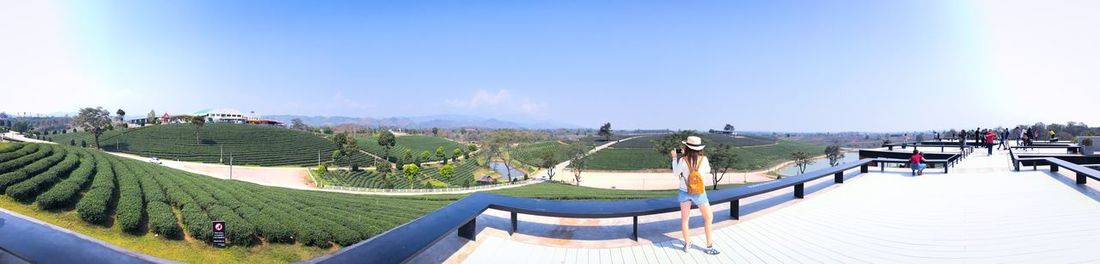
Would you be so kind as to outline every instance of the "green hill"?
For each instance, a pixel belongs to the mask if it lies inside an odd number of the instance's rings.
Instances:
[[[100,141],[104,150],[113,151],[166,159],[228,164],[231,153],[234,164],[245,165],[276,166],[301,166],[316,165],[319,155],[322,162],[331,161],[331,154],[336,148],[332,142],[313,133],[283,128],[253,125],[231,124],[208,124],[198,129],[199,137],[196,141],[196,126],[188,124],[167,124],[129,129],[118,129],[104,133]],[[78,146],[82,139],[88,141],[89,146],[95,145],[90,133],[78,132],[55,136],[54,141],[66,145],[74,138]],[[370,158],[360,153],[352,156],[358,160],[360,165],[369,165]]]
[[[542,141],[538,142],[520,145],[511,150],[510,157],[515,160],[526,165],[533,166],[538,165],[540,153],[546,151],[553,152],[560,160],[564,161],[569,145],[563,143],[558,141]]]
[[[626,141],[597,152],[590,157],[589,168],[595,170],[636,170],[667,169],[671,166],[668,154],[657,153],[650,142],[648,147],[639,148],[635,147],[621,148],[615,146],[631,141]],[[790,154],[795,151],[801,151],[813,155],[824,152],[824,146],[787,140],[782,140],[772,145],[760,145],[744,147],[736,147],[732,150],[737,156],[733,169],[739,171],[747,171],[763,169],[790,160]],[[715,145],[714,141],[703,140],[708,145]],[[629,145],[638,146],[642,144]]]
[[[124,158],[93,150],[57,145],[12,143],[0,143],[0,207],[10,210],[145,254],[190,263],[255,263],[292,262],[335,252],[335,245],[346,246],[372,237],[448,204],[465,195],[378,196],[310,191],[263,186],[239,181],[218,179]],[[494,192],[511,195],[549,199],[634,199],[671,195],[669,191],[598,190],[562,184],[544,183]],[[219,249],[209,245],[212,234],[209,227],[210,220],[224,220],[230,228],[227,239],[230,245],[229,249]],[[464,171],[468,165],[463,165],[455,171]]]
[[[363,188],[373,188],[380,189],[388,187],[385,182],[383,175],[374,171],[361,171],[349,172],[345,170],[330,170],[317,176],[326,184],[335,186],[339,186]],[[428,167],[423,170],[419,178],[413,180],[421,182],[415,188],[424,188],[424,182],[428,179],[433,179],[445,185],[435,187],[443,188],[450,187],[464,187],[468,180],[473,183],[476,179],[474,174],[478,167],[476,161],[469,161],[456,164],[454,174],[449,178],[445,178],[439,175],[438,170],[438,166]],[[394,189],[404,189],[411,188],[412,182],[401,174],[389,179]]]
[[[408,149],[416,158],[424,151],[428,151],[433,155],[428,161],[438,161],[442,159],[435,156],[437,147],[443,146],[446,159],[452,158],[453,154],[453,149],[460,148],[466,151],[465,145],[448,139],[438,137],[422,135],[404,135],[396,137],[396,144],[390,151],[390,155],[387,159],[395,162],[401,159]],[[361,148],[366,151],[381,157],[385,156],[385,151],[378,143],[378,137],[374,135],[368,136],[356,136],[357,142]]]

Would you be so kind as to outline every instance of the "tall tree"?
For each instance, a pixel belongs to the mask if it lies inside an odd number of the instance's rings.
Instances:
[[[452,159],[451,157],[452,162],[457,162],[457,160],[460,156],[464,155],[463,150],[460,148],[454,148],[452,152]]]
[[[147,115],[146,120],[146,124],[155,124],[159,121],[158,120],[155,110],[150,110],[150,111]]]
[[[735,131],[735,127],[734,126],[730,124],[726,124],[724,127],[724,130],[733,133],[731,132]]]
[[[733,168],[737,154],[732,151],[732,146],[724,144],[720,144],[711,149],[708,147],[708,153],[707,158],[710,164],[711,168],[710,172],[713,180],[712,190],[718,190],[718,186],[727,171]]]
[[[554,170],[556,165],[564,161],[565,157],[562,154],[555,151],[552,149],[548,148],[539,151],[536,155],[536,165],[540,168],[545,168],[547,171],[547,176],[550,181],[553,181],[553,177],[555,176]]]
[[[410,184],[410,189],[414,188],[416,184],[415,185],[414,181],[421,171],[419,166],[415,164],[407,164],[402,167],[402,172]]]
[[[201,141],[199,136],[199,132],[201,128],[205,125],[206,121],[205,117],[201,116],[192,116],[190,119],[190,123],[194,125],[195,125],[196,128],[195,133],[197,144],[201,144]]]
[[[829,160],[830,166],[833,167],[837,166],[840,162],[845,156],[845,154],[841,150],[840,146],[836,145],[831,145],[826,147],[824,153]]]
[[[437,127],[433,127],[431,130],[431,131],[433,135],[434,136],[438,136],[439,132],[439,129]]]
[[[809,155],[801,151],[796,151],[791,154],[795,164],[799,170],[800,174],[804,174],[806,169],[810,165],[814,163],[814,162]]]
[[[691,130],[682,130],[677,132],[671,133],[664,136],[655,140],[654,139],[654,144],[655,150],[659,153],[667,155],[671,150],[678,147],[682,144],[681,142],[690,136],[699,136],[698,132]]]
[[[435,155],[437,159],[441,160],[445,164],[449,163],[448,162],[448,159],[447,159],[445,150],[443,146],[438,146],[435,151]]]
[[[416,163],[415,157],[413,156],[412,151],[411,149],[406,149],[402,158],[401,161],[403,164],[407,164]]]
[[[581,179],[582,172],[588,168],[588,153],[590,149],[588,145],[578,142],[570,145],[567,152],[570,163],[568,166],[572,171],[574,175],[576,183],[579,186]]]
[[[608,122],[604,124],[599,128],[598,135],[604,137],[606,141],[610,141],[611,137],[612,137],[611,124]]]
[[[310,126],[305,125],[303,121],[299,118],[293,118],[291,121],[292,126],[290,126],[294,129],[303,130],[308,130]]]
[[[111,123],[109,113],[106,109],[99,107],[93,108],[88,107],[80,109],[78,115],[73,119],[74,124],[80,127],[85,131],[93,134],[95,139],[95,144],[97,149],[101,149],[100,142],[100,137],[105,130],[109,127]]]
[[[123,109],[119,109],[116,111],[117,117],[118,115],[119,120],[125,122],[124,116],[125,118],[126,113]]]
[[[438,173],[441,177],[443,181],[450,182],[455,171],[455,168],[453,164],[446,164],[439,168]]]
[[[483,141],[484,148],[482,151],[486,157],[487,162],[494,157],[498,157],[506,168],[508,178],[511,179],[512,163],[509,155],[508,154],[512,146],[520,142],[529,140],[531,137],[530,133],[524,131],[509,129],[503,129],[499,130],[496,130],[486,135],[486,140]]]
[[[422,165],[420,164],[430,161],[432,157],[433,156],[431,152],[427,150],[423,150],[419,155],[417,162],[418,165]]]
[[[391,158],[390,153],[391,149],[396,145],[396,138],[394,134],[387,129],[383,129],[379,134],[377,143],[383,148],[386,160]]]

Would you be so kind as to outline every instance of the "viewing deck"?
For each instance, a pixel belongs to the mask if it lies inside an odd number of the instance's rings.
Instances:
[[[805,199],[790,199],[790,189],[776,191],[765,197],[742,201],[742,220],[729,219],[728,206],[715,205],[715,245],[723,252],[716,256],[705,255],[700,249],[705,246],[701,217],[694,211],[691,225],[694,248],[685,253],[681,250],[678,213],[668,213],[644,217],[639,242],[621,238],[630,234],[630,219],[563,219],[550,217],[522,216],[518,234],[508,235],[508,212],[490,210],[478,217],[478,223],[485,223],[475,242],[460,238],[452,234],[416,258],[412,262],[514,263],[521,260],[525,263],[800,263],[804,262],[857,263],[958,263],[1025,262],[1059,263],[1100,261],[1092,242],[1100,237],[1100,202],[1097,183],[1075,184],[1072,173],[1043,170],[1014,172],[1007,151],[994,151],[994,156],[986,156],[983,149],[977,151],[946,174],[929,169],[924,176],[910,176],[908,169],[875,170],[853,176],[844,184],[831,185],[831,180],[823,179],[808,185]]]

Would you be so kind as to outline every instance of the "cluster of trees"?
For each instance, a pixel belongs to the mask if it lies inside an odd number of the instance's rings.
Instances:
[[[352,157],[354,153],[359,152],[359,147],[357,141],[346,133],[338,133],[333,138],[333,142],[337,148],[331,153],[333,161],[337,161],[342,158],[346,159],[349,168],[352,172],[358,170],[358,166],[354,162]]]

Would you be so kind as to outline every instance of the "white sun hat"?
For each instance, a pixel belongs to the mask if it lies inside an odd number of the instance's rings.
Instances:
[[[681,143],[685,145],[689,148],[693,150],[699,151],[704,149],[705,147],[706,146],[702,144],[702,141],[700,137],[696,136],[689,136],[686,140],[681,142]]]

